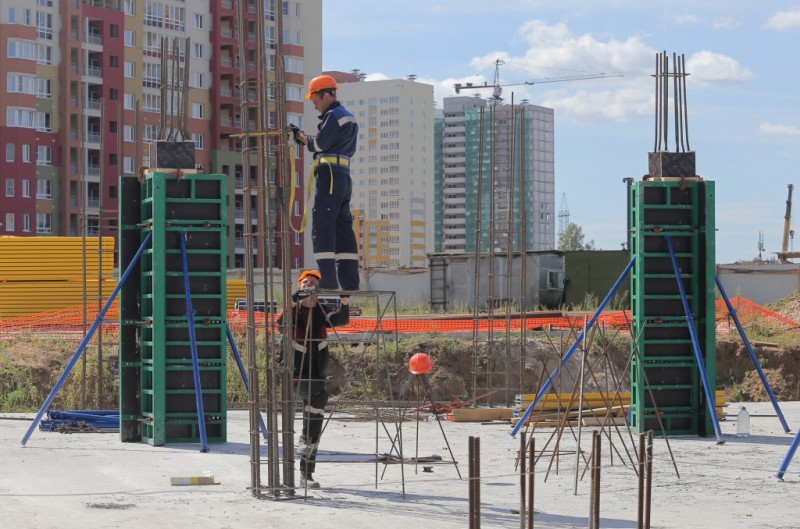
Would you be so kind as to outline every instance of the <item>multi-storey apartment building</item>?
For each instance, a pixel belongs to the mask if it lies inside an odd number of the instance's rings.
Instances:
[[[482,99],[461,96],[444,98],[442,111],[435,118],[436,142],[435,196],[436,226],[435,252],[440,253],[475,252],[479,236],[481,252],[493,251],[520,250],[523,230],[526,251],[548,250],[555,248],[554,221],[554,113],[552,109],[528,104],[518,105],[489,105]],[[476,224],[480,211],[480,227]]]
[[[433,86],[409,79],[401,80],[363,81],[358,75],[330,72],[339,82],[338,99],[355,117],[359,125],[358,149],[351,163],[353,189],[351,204],[361,218],[359,239],[360,251],[359,257],[362,267],[427,267],[427,253],[433,249],[433,113]]]
[[[256,195],[262,173],[251,157],[251,197],[244,197],[241,132],[244,124],[255,132],[257,83],[243,83],[243,78],[257,80],[257,21],[261,9],[258,0],[198,2],[177,0],[6,0],[0,3],[0,76],[6,81],[0,101],[0,143],[4,152],[0,160],[0,233],[10,235],[78,235],[115,234],[119,176],[150,166],[148,144],[167,133],[195,141],[197,169],[229,175],[229,267],[244,265],[243,227],[250,222],[252,233],[266,233]],[[278,1],[273,0],[264,6],[264,60],[267,73],[267,128],[276,127],[274,71],[278,52],[277,10],[282,14],[286,105],[290,122],[301,124],[315,113],[303,100],[306,77],[318,74],[321,68],[321,0]],[[181,102],[188,112],[187,137],[178,136],[177,100],[161,91],[165,82],[180,91],[188,67],[188,99]],[[290,204],[293,225],[300,226],[304,163],[299,163],[294,183],[300,187],[295,204]],[[303,237],[298,234],[289,242],[293,266],[302,266]],[[263,266],[264,246],[258,243],[254,265]],[[243,219],[244,200],[254,205],[251,219]],[[167,79],[162,79],[161,64],[165,55],[169,66]],[[243,88],[251,103],[242,105]],[[244,9],[243,21],[236,10],[240,3]],[[162,132],[162,107],[167,114]],[[281,262],[276,247],[275,262]],[[274,172],[266,178],[274,183]]]

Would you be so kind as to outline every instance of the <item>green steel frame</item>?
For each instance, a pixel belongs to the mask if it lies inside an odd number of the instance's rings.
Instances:
[[[631,256],[637,258],[631,276],[631,303],[635,338],[639,338],[637,356],[633,359],[631,375],[632,402],[631,425],[636,432],[661,431],[656,415],[657,407],[668,435],[706,435],[714,431],[709,411],[715,413],[715,403],[706,402],[676,278],[664,237],[672,237],[681,278],[693,317],[710,387],[715,388],[716,357],[715,352],[715,305],[714,182],[698,180],[686,181],[642,181],[631,186]]]
[[[224,175],[194,174],[178,178],[159,172],[145,173],[143,184],[124,178],[120,186],[122,191],[120,261],[123,265],[135,241],[140,240],[145,231],[152,231],[152,243],[142,256],[137,280],[123,286],[120,312],[121,328],[120,339],[121,361],[120,377],[121,437],[123,441],[144,441],[154,445],[162,445],[168,442],[193,442],[199,439],[188,323],[185,300],[179,232],[186,231],[186,246],[192,304],[195,312],[195,327],[207,440],[211,442],[224,442],[226,438],[226,362],[227,358],[226,327],[227,214],[226,179]]]

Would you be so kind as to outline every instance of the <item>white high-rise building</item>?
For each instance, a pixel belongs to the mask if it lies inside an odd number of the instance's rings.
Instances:
[[[380,267],[427,267],[427,253],[433,250],[434,232],[434,217],[433,86],[409,80],[362,81],[358,76],[333,72],[339,84],[338,99],[355,117],[359,126],[357,151],[351,162],[351,173],[353,185],[351,208],[356,211],[361,265],[367,268]]]

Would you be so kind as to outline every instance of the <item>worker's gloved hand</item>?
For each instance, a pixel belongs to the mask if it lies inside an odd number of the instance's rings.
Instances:
[[[290,123],[289,128],[292,133],[293,137],[295,141],[298,145],[304,145],[305,143],[300,137],[301,134],[303,134],[301,130],[295,125]]]
[[[292,294],[292,299],[296,304],[300,300],[307,298],[314,294],[315,289],[300,289]]]

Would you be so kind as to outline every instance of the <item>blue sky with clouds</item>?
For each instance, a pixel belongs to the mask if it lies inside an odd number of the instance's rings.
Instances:
[[[639,179],[647,170],[647,154],[654,146],[654,73],[656,52],[681,53],[686,59],[690,146],[696,153],[698,175],[716,182],[717,263],[728,263],[757,256],[759,231],[763,231],[767,257],[780,249],[788,183],[800,184],[800,2],[723,0],[691,1],[626,0],[606,1],[564,0],[511,0],[504,2],[465,0],[323,0],[323,68],[348,71],[356,68],[368,74],[368,79],[399,78],[416,73],[419,81],[434,84],[436,101],[454,94],[453,83],[493,81],[495,59],[502,59],[501,83],[511,83],[600,72],[621,72],[624,77],[507,87],[503,95],[556,109],[556,210],[565,193],[572,220],[602,249],[618,249],[625,239],[626,207],[624,176]],[[800,187],[795,196],[793,227],[800,226]],[[793,248],[800,251],[800,227]]]

